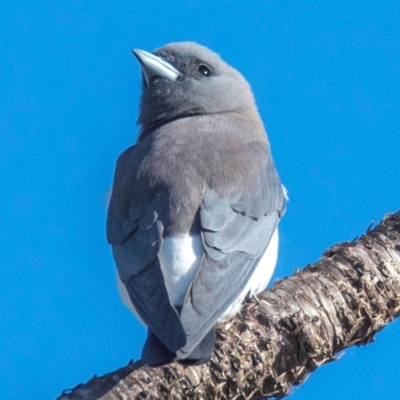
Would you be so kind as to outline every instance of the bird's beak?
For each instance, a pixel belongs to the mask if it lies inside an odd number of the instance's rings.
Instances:
[[[131,50],[138,60],[141,66],[143,74],[147,84],[149,84],[152,78],[157,77],[166,78],[170,80],[175,81],[181,75],[179,71],[172,65],[161,58],[151,53],[142,50],[136,49]]]

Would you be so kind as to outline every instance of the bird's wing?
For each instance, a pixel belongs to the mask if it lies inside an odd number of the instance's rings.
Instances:
[[[170,351],[175,352],[186,343],[186,338],[176,310],[170,304],[159,261],[158,256],[162,243],[163,226],[159,219],[156,211],[157,195],[144,187],[135,173],[138,167],[136,146],[132,146],[122,154],[118,160],[117,164],[107,218],[107,240],[111,244],[119,276],[126,288],[135,310],[151,332],[157,336],[160,340]]]
[[[200,219],[203,243],[205,251],[200,268],[186,295],[180,317],[187,336],[186,345],[177,353],[179,358],[191,358],[191,353],[200,343],[231,304],[242,292],[266,249],[281,217],[285,209],[285,194],[272,161],[267,156],[268,164],[259,171],[254,171],[253,179],[258,183],[256,192],[246,188],[238,189],[233,189],[227,194],[222,195],[211,189],[207,190],[200,212]]]

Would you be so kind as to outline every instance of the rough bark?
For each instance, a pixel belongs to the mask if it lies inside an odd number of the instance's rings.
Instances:
[[[248,300],[239,316],[218,328],[216,349],[210,362],[202,366],[186,367],[176,363],[158,368],[150,368],[137,362],[98,378],[93,378],[89,382],[61,395],[58,400],[101,399],[105,400],[126,399],[257,399],[274,396],[280,398],[288,394],[291,387],[304,381],[308,375],[320,365],[334,360],[335,354],[351,346],[370,343],[376,333],[400,314],[400,212],[385,217],[380,224],[358,239],[335,245],[326,251],[320,261],[274,284],[272,288],[258,296],[258,300]]]

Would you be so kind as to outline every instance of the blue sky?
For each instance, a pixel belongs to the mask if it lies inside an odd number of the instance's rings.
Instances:
[[[285,1],[218,1],[212,0],[142,1],[17,1],[0,3],[0,211],[0,399],[54,399],[62,390],[118,368],[139,355],[145,331],[120,301],[115,281],[115,267],[105,237],[106,200],[118,154],[135,141],[140,82],[140,69],[131,53],[131,48],[153,49],[171,41],[192,40],[210,47],[241,72],[252,85],[260,112],[265,123],[280,176],[289,191],[290,202],[281,226],[280,259],[273,279],[291,274],[294,269],[317,260],[329,245],[359,236],[372,221],[378,222],[385,213],[400,209],[399,155],[400,143],[400,3],[396,1]],[[347,350],[340,360],[320,368],[301,386],[293,389],[292,400],[399,398],[400,320],[377,335],[375,344]]]

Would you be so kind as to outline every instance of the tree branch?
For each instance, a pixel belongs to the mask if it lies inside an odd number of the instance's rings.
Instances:
[[[241,313],[231,321],[218,327],[216,347],[211,361],[201,366],[185,367],[177,363],[157,368],[144,367],[139,361],[99,378],[93,378],[89,382],[61,395],[58,400],[100,399],[105,400],[126,399],[257,399],[274,396],[283,397],[289,393],[290,388],[303,382],[310,373],[322,364],[333,361],[335,354],[351,346],[371,343],[376,333],[400,314],[400,211],[384,218],[378,226],[356,240],[335,245],[326,251],[320,261],[274,284],[272,288],[261,293],[258,301],[250,300],[244,305]]]

